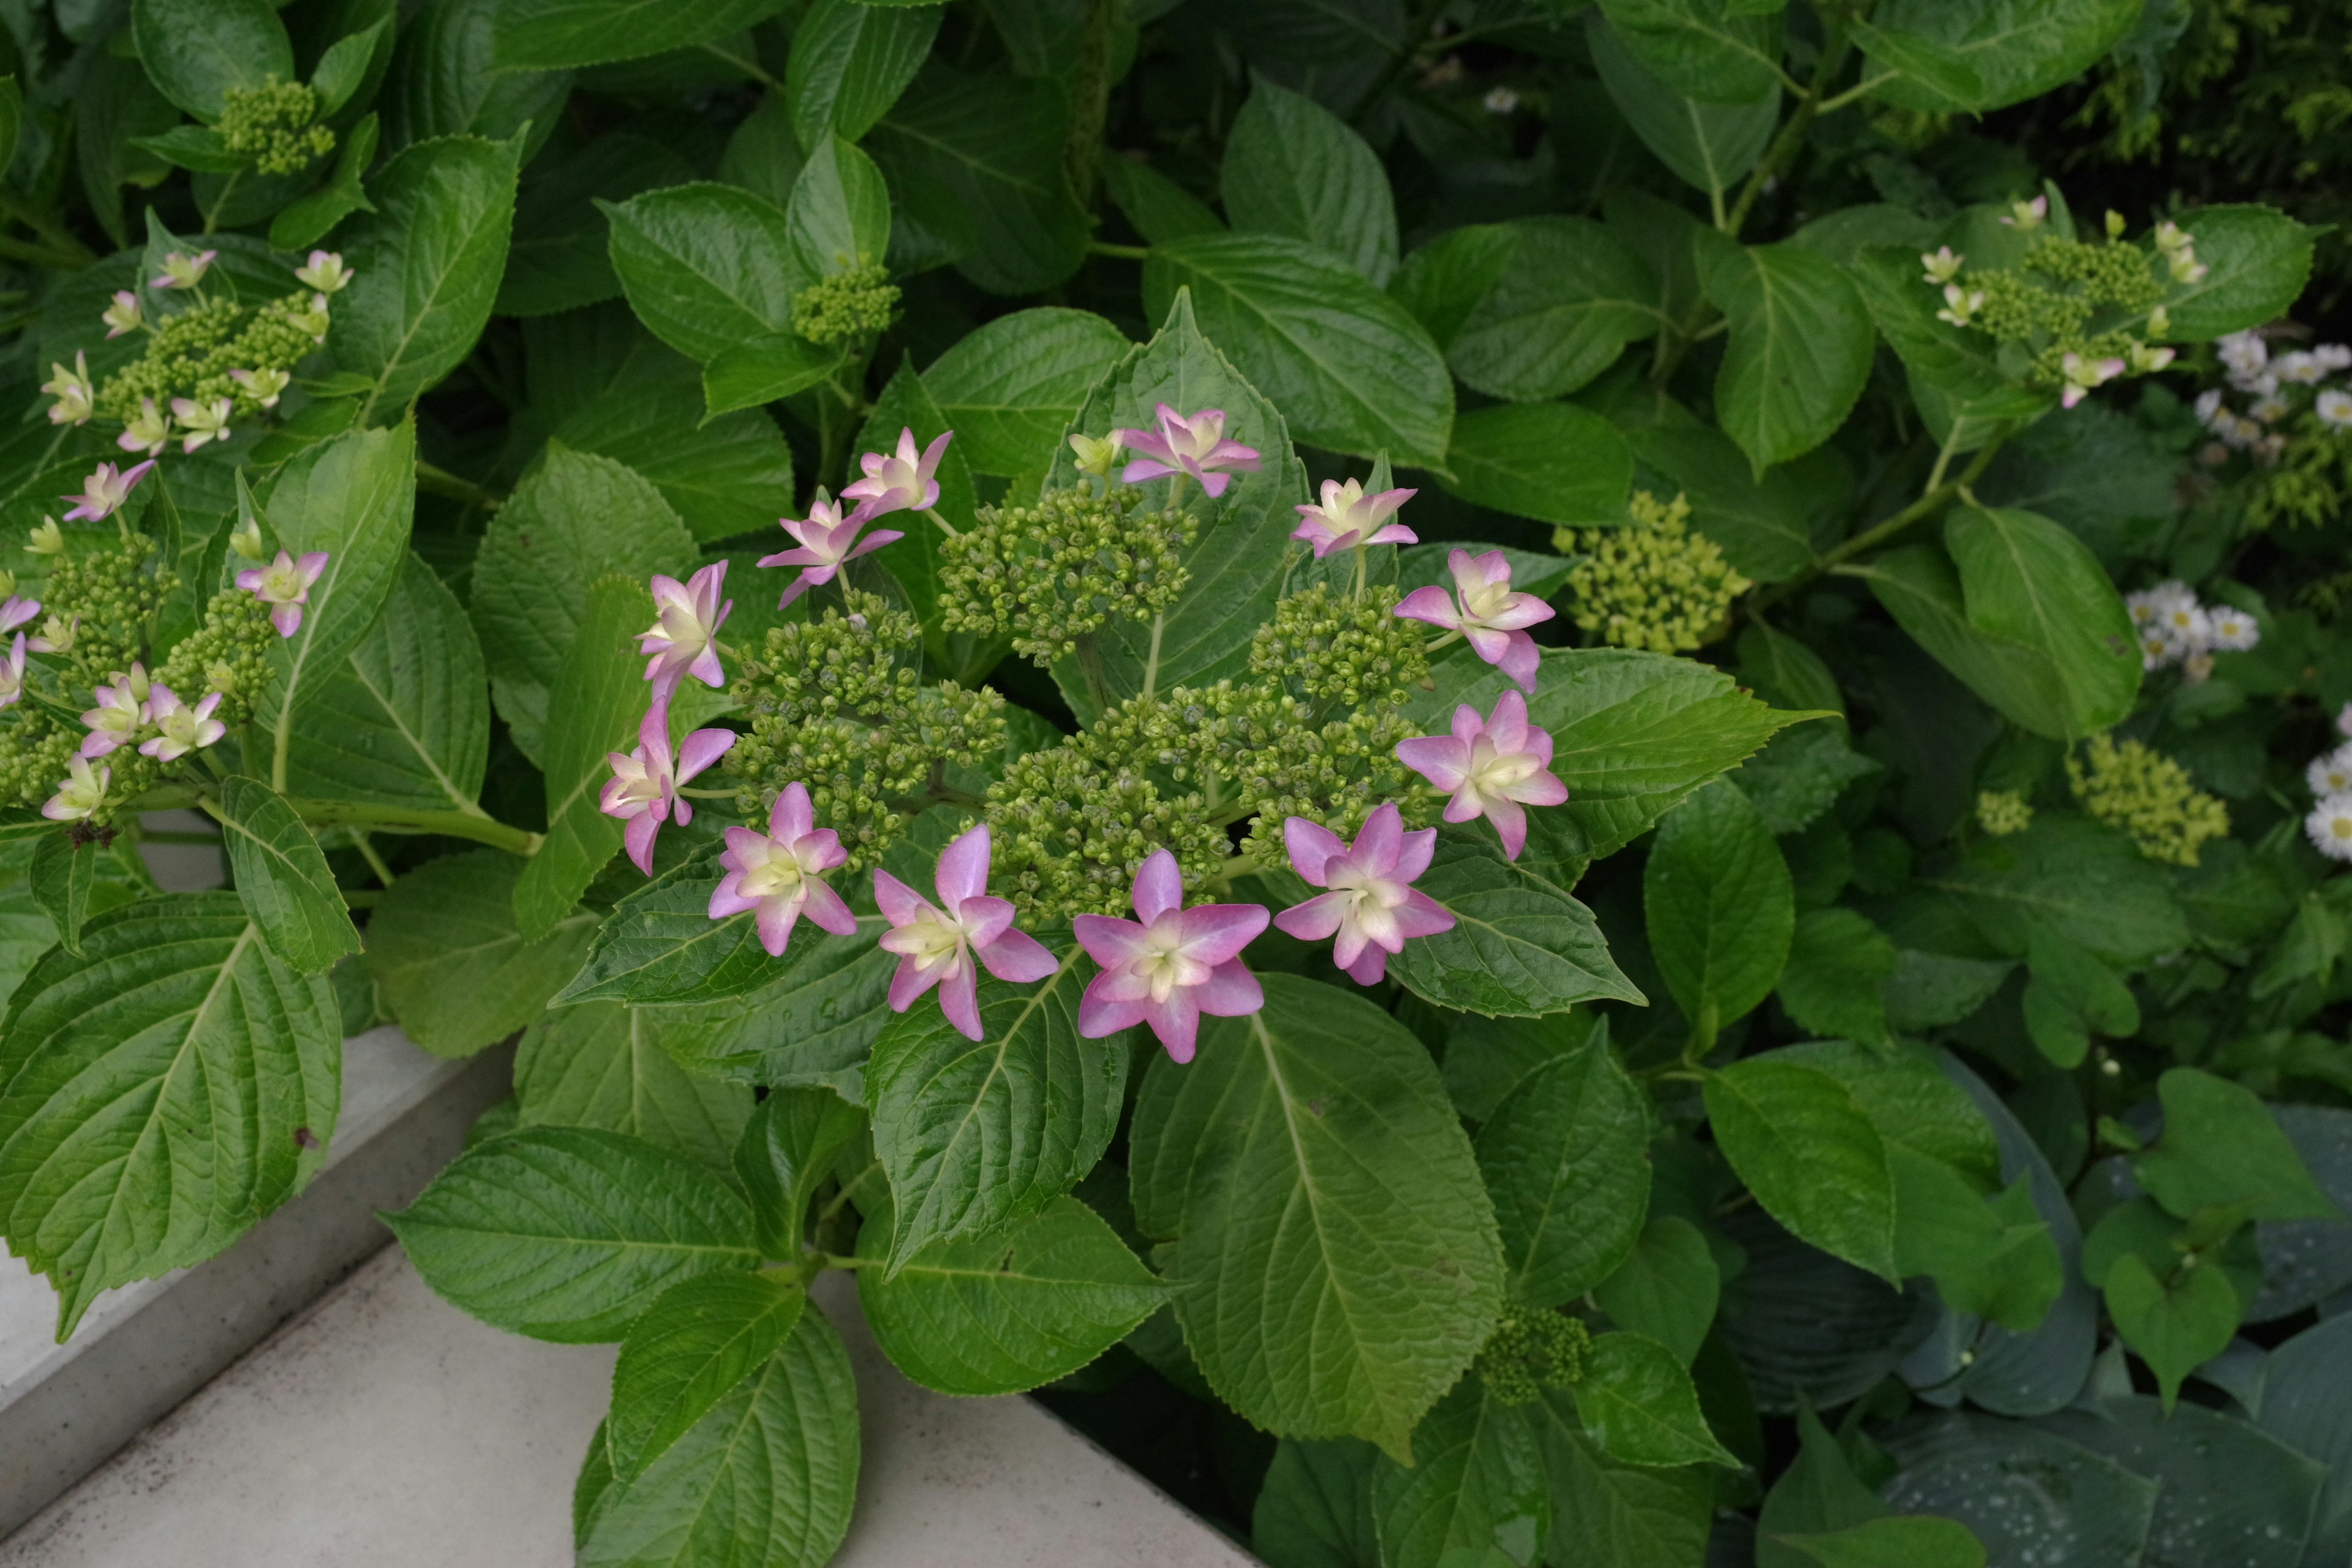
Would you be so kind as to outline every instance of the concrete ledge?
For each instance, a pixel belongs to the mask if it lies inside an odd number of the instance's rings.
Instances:
[[[459,1150],[475,1116],[508,1091],[511,1053],[499,1049],[461,1063],[431,1058],[394,1028],[381,1028],[345,1042],[342,1110],[325,1166],[307,1190],[220,1256],[202,1265],[111,1292],[89,1310],[71,1342],[55,1344],[56,1300],[47,1284],[14,1259],[0,1257],[0,1536],[14,1530],[205,1384],[388,1241],[375,1211],[404,1206]]]

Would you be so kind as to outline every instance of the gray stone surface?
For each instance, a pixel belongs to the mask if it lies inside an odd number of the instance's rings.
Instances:
[[[550,1346],[488,1329],[440,1302],[392,1247],[0,1547],[0,1568],[311,1568],[321,1563],[390,1568],[561,1568],[572,1561],[568,1506],[572,1478],[604,1408],[613,1348]],[[872,1345],[844,1278],[826,1279],[818,1299],[845,1335],[857,1370],[865,1437],[858,1513],[835,1568],[1246,1568],[1254,1560],[1027,1399],[954,1400],[903,1380]]]

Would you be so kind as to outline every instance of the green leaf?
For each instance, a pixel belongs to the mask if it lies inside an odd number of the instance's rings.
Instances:
[[[618,1340],[663,1292],[688,1279],[756,1267],[750,1212],[723,1177],[703,1164],[639,1139],[584,1128],[527,1127],[477,1145],[446,1168],[406,1209],[383,1216],[421,1275],[444,1300],[494,1326],[562,1344]]]
[[[1904,1276],[1930,1275],[1948,1308],[1997,1322],[2015,1333],[2029,1333],[2042,1321],[2065,1285],[2060,1254],[2036,1208],[2029,1182],[2023,1176],[1990,1201],[1951,1167],[1889,1138],[1889,1154],[1897,1189],[1896,1262]]]
[[[502,315],[540,316],[565,311],[618,296],[623,287],[609,260],[605,217],[596,203],[621,203],[649,190],[683,184],[695,179],[695,169],[677,150],[651,137],[618,131],[601,136],[562,162],[548,157],[533,168],[518,196],[511,244],[495,309]]]
[[[2186,1219],[2210,1206],[2244,1206],[2251,1218],[2273,1221],[2342,1218],[2342,1211],[2315,1183],[2302,1158],[2260,1099],[2248,1088],[2192,1068],[2173,1068],[2160,1077],[2157,1089],[2164,1114],[2164,1131],[2152,1148],[2136,1157],[2132,1167],[2142,1186],[2177,1217]]]
[[[1265,1011],[1246,1018],[1204,1020],[1196,1060],[1185,1068],[1154,1058],[1135,1112],[1131,1171],[1139,1229],[1171,1241],[1159,1257],[1192,1355],[1218,1394],[1252,1423],[1286,1436],[1362,1435],[1405,1460],[1413,1425],[1461,1375],[1490,1332],[1502,1306],[1503,1262],[1475,1160],[1425,1048],[1381,1008],[1331,987],[1273,973],[1263,976]]]
[[[65,831],[53,830],[37,839],[26,877],[33,901],[54,927],[56,940],[76,957],[84,955],[79,934],[88,916],[99,863],[106,848],[98,839],[77,839]]]
[[[366,82],[370,68],[395,18],[389,13],[364,27],[340,37],[320,55],[314,68],[310,83],[319,99],[319,113],[322,119],[337,115]]]
[[[740,1088],[689,1075],[660,1047],[660,1014],[611,1004],[593,1004],[552,1011],[523,1032],[513,1070],[519,1124],[593,1128],[630,1135],[694,1157],[705,1164],[726,1170],[752,1110],[751,1098]]]
[[[576,638],[594,581],[607,574],[642,580],[658,571],[683,577],[696,558],[691,536],[661,495],[644,477],[609,458],[580,453],[551,440],[542,457],[492,519],[475,559],[471,611],[501,712],[517,731],[517,743],[529,757],[541,755],[547,698]]]
[[[692,47],[751,26],[786,8],[784,0],[704,0],[684,12],[664,0],[500,0],[498,14],[496,56],[498,68],[505,71],[574,68],[636,58]]]
[[[2173,335],[2192,342],[2259,327],[2286,313],[2301,295],[2311,268],[2318,232],[2267,206],[2248,204],[2196,209],[2179,219],[2194,237],[2197,260],[2209,270],[2200,283],[2175,285],[2166,302]]]
[[[2054,394],[2018,385],[1998,363],[1998,342],[1979,329],[1958,327],[1937,319],[1941,294],[1924,283],[1916,248],[1868,250],[1845,267],[1845,277],[1854,286],[1875,324],[1911,374],[1915,402],[1942,428],[1935,432],[1939,442],[1949,435],[1949,421],[1934,419],[1936,402],[1971,423],[1976,438],[1955,446],[1956,452],[1979,447],[1996,422],[2028,422],[2055,406]],[[1922,398],[1922,382],[1937,396]]]
[[[436,136],[471,133],[501,140],[527,132],[526,153],[535,152],[559,122],[572,83],[569,71],[499,70],[494,58],[505,0],[437,0],[415,16],[402,30],[383,99],[387,143],[395,150]]]
[[[1987,1550],[1965,1526],[1951,1519],[1911,1514],[1871,1520],[1832,1533],[1781,1535],[1773,1539],[1822,1568],[1985,1568]]]
[[[1120,1111],[1129,1064],[1125,1038],[1081,1039],[1076,1031],[1076,1005],[1085,979],[1073,944],[1055,974],[1033,986],[1015,986],[983,976],[979,988],[983,1040],[969,1041],[929,1002],[893,1019],[875,1043],[867,1072],[876,1149],[897,1198],[893,1268],[905,1268],[920,1249],[942,1238],[969,1236],[1042,1209],[1092,1168],[1108,1145]]]
[[[131,9],[131,38],[152,82],[175,106],[208,122],[221,116],[228,89],[260,89],[271,76],[281,81],[298,80],[292,47],[285,26],[268,0],[136,0]]]
[[[930,51],[942,15],[937,7],[893,8],[840,0],[818,0],[798,22],[793,36],[782,95],[793,131],[803,150],[817,153],[833,135],[856,143],[890,110],[914,79]]]
[[[1885,987],[1900,962],[1895,944],[1865,916],[1847,908],[1810,910],[1798,921],[1776,988],[1782,1005],[1801,1026],[1815,1035],[1884,1043],[1888,1037]]]
[[[833,1557],[849,1526],[859,1466],[859,1426],[855,1380],[838,1335],[819,1311],[803,1311],[783,1345],[755,1373],[726,1394],[637,1479],[599,1500],[586,1540],[574,1561],[583,1568],[640,1568],[701,1563],[820,1564]]]
[[[1643,872],[1645,921],[1654,957],[1684,1016],[1693,1021],[1701,1041],[1759,1005],[1779,981],[1795,930],[1793,883],[1773,835],[1746,795],[1729,782],[1717,780],[1701,789],[1664,818]]]
[[[1722,310],[1729,327],[1728,346],[1714,387],[1717,422],[1747,454],[1756,473],[1811,450],[1832,436],[1854,405],[1868,378],[1875,342],[1871,316],[1838,266],[1809,248],[1786,244],[1753,247],[1711,246],[1700,249],[1701,274],[1708,298]]]
[[[1731,780],[1755,806],[1765,826],[1777,837],[1802,831],[1827,812],[1851,783],[1884,771],[1883,764],[1852,748],[1845,727],[1838,724],[1802,724],[1779,733],[1763,751],[1742,766]],[[1786,657],[1790,640],[1765,632],[1757,639]],[[1749,674],[1744,660],[1741,674]]]
[[[1493,1204],[1514,1300],[1538,1308],[1557,1307],[1582,1295],[1619,1268],[1640,1236],[1649,1196],[1649,1117],[1645,1097],[1602,1041],[1589,1041],[1580,1050],[1555,1058],[1523,1079],[1480,1129],[1473,1147]]]
[[[1191,580],[1163,616],[1155,690],[1246,676],[1249,646],[1256,629],[1270,619],[1281,588],[1294,505],[1307,497],[1306,478],[1281,416],[1199,331],[1189,293],[1182,293],[1150,342],[1131,349],[1088,395],[1071,427],[1097,437],[1115,427],[1152,428],[1156,404],[1164,402],[1184,412],[1215,407],[1226,412],[1225,434],[1262,454],[1259,471],[1237,473],[1222,499],[1212,500],[1192,486],[1183,498],[1186,510],[1200,521],[1199,537],[1182,557]],[[1103,679],[1111,700],[1121,701],[1141,691],[1153,640],[1150,626],[1118,619],[1098,635]],[[1100,710],[1074,661],[1064,661],[1055,671],[1057,686],[1076,714],[1090,721]],[[1074,456],[1065,445],[1056,449],[1048,484],[1066,487],[1078,480]]]
[[[1193,234],[1223,232],[1227,226],[1213,210],[1189,191],[1147,163],[1105,147],[1097,165],[1108,195],[1147,244],[1159,244]]]
[[[1131,347],[1114,324],[1091,312],[1048,307],[1001,315],[960,339],[923,372],[922,379],[940,412],[957,433],[955,446],[973,472],[1005,478],[1035,473],[1053,465],[1065,433],[1093,389]]]
[[[646,193],[604,209],[610,224],[610,258],[634,311],[655,335],[688,357],[704,363],[752,340],[791,332],[793,294],[811,279],[798,263],[785,214],[768,201],[735,186],[700,183]]]
[[[707,846],[625,895],[599,926],[586,963],[556,997],[560,1005],[617,1000],[642,1005],[709,1002],[758,990],[776,978],[775,963],[761,947],[750,913],[714,921],[708,913],[711,894],[725,873],[718,863],[720,846]],[[814,937],[814,930],[796,930],[795,936]]]
[[[405,423],[388,430],[352,431],[310,447],[285,464],[269,493],[266,519],[281,547],[298,556],[317,551],[328,555],[294,637],[273,642],[268,653],[277,676],[257,699],[257,723],[272,741],[272,783],[282,786],[287,780],[297,720],[314,686],[331,683],[380,611],[406,557],[414,500],[415,426]]]
[[[2129,31],[2141,12],[2135,0],[1893,0],[1852,29],[1855,40],[1873,65],[1899,74],[1874,89],[1875,95],[1906,109],[1935,113],[1987,110],[2022,101],[2065,83],[2089,68]]]
[[[1717,1489],[1709,1470],[1694,1468],[1660,1469],[1622,1463],[1601,1451],[1585,1432],[1569,1391],[1546,1392],[1533,1408],[1554,1500],[1552,1530],[1546,1547],[1546,1561],[1584,1568],[1699,1568],[1706,1558]]]
[[[1717,1145],[1762,1207],[1800,1239],[1893,1282],[1899,1279],[1895,1259],[1895,1194],[1885,1142],[1846,1087],[1830,1074],[1769,1056],[1743,1060],[1706,1078],[1704,1099]]]
[[[1690,1365],[1714,1322],[1720,1288],[1719,1271],[1712,1250],[1698,1226],[1675,1215],[1652,1215],[1633,1247],[1616,1269],[1592,1288],[1593,1298],[1615,1326],[1646,1337],[1665,1346],[1681,1365]]]
[[[1285,1439],[1278,1443],[1254,1506],[1250,1540],[1255,1555],[1273,1568],[1381,1568],[1379,1542],[1372,1510],[1373,1472],[1379,1454],[1370,1445],[1354,1441],[1310,1442]]]
[[[949,1394],[981,1395],[1024,1392],[1069,1374],[1093,1361],[1165,1304],[1165,1290],[1107,1223],[1078,1199],[1065,1194],[1037,1211],[978,1235],[932,1242],[890,1272],[876,1266],[858,1270],[859,1300],[877,1342],[895,1365],[916,1383]],[[887,1213],[860,1231],[858,1255],[879,1266],[889,1255],[893,1229]]]
[[[1235,116],[1226,140],[1221,179],[1227,213],[1235,229],[1283,236],[1319,247],[1346,261],[1375,287],[1385,286],[1396,267],[1399,249],[1397,221],[1386,172],[1377,153],[1347,122],[1310,98],[1254,74],[1249,97]]]
[[[2047,649],[1984,633],[1970,624],[1961,583],[1947,554],[1930,543],[1892,550],[1848,571],[1863,580],[1906,633],[1971,690],[2016,722],[2038,734],[2062,739],[2081,734],[2067,684]],[[2017,600],[2009,595],[2007,606],[2013,614]]]
[[[1772,1487],[1758,1516],[1757,1568],[1809,1568],[1809,1560],[1785,1539],[1831,1534],[1852,1526],[1891,1516],[1891,1510],[1855,1473],[1853,1461],[1837,1437],[1825,1427],[1808,1404],[1800,1407],[1795,1420],[1801,1452]]]
[[[706,365],[702,380],[704,396],[710,418],[758,407],[810,389],[829,379],[846,361],[842,351],[821,348],[797,336],[770,332],[718,353]]]
[[[1489,407],[1461,415],[1454,422],[1440,482],[1451,493],[1475,504],[1562,526],[1608,525],[1622,522],[1633,478],[1633,456],[1624,440],[1604,418],[1570,405],[1548,403]]]
[[[1998,951],[2016,956],[2026,953],[2033,927],[2045,926],[2116,964],[2135,968],[2189,945],[2189,935],[2169,878],[2118,831],[2081,817],[2044,811],[2022,834],[1977,839],[1950,868],[1916,880],[1926,889],[1949,894]]]
[[[465,361],[488,318],[500,286],[512,218],[521,142],[456,136],[413,143],[376,170],[370,185],[375,208],[347,229],[341,244],[358,276],[335,304],[332,348],[337,369],[370,383],[360,409],[359,423],[398,412]]]
[[[1489,1119],[1506,1098],[1528,1075],[1555,1058],[1574,1054],[1591,1042],[1607,1043],[1607,1016],[1589,1008],[1526,1020],[1465,1016],[1456,1021],[1445,1043],[1442,1068],[1448,1093],[1458,1112],[1476,1122]]]
[[[0,79],[0,168],[5,168],[13,160],[19,142],[23,121],[24,107],[22,89],[14,73]]]
[[[2073,739],[2110,727],[2129,712],[2143,674],[2129,616],[2104,569],[2074,534],[2033,512],[1970,507],[1957,510],[1947,519],[1944,540],[1959,574],[1969,626],[1983,635],[2032,649],[2047,663],[2068,729],[2053,738]]]
[[[483,849],[437,858],[398,878],[372,913],[365,962],[387,1009],[416,1043],[436,1055],[457,1058],[482,1049],[533,1022],[551,997],[577,971],[593,937],[597,917],[586,910],[572,915],[542,941],[526,942],[515,924],[514,891],[523,863],[496,850]]]
[[[1146,310],[1156,316],[1171,310],[1179,289],[1190,289],[1202,330],[1283,412],[1297,439],[1327,449],[1370,458],[1385,450],[1400,465],[1444,467],[1454,417],[1453,383],[1436,346],[1416,320],[1349,266],[1301,241],[1259,234],[1197,235],[1155,247],[1143,270]]]
[[[1475,1376],[1465,1378],[1417,1426],[1415,1462],[1409,1468],[1384,1456],[1373,1461],[1372,1502],[1380,1547],[1379,1561],[1389,1568],[1437,1568],[1449,1563],[1535,1563],[1552,1520],[1542,1453],[1535,1425],[1525,1409],[1503,1404]]]
[[[2166,1411],[2157,1399],[2141,1395],[2103,1399],[2097,1414],[2088,1409],[2064,1411],[2046,1422],[2049,1428],[2149,1479],[2156,1489],[2143,1563],[2168,1561],[2187,1564],[2235,1561],[2252,1568],[2289,1568],[2307,1560],[2305,1549],[2315,1494],[2327,1476],[2326,1468],[2236,1415],[2189,1404]],[[1960,1514],[1980,1535],[1991,1541],[1998,1528]]]
[[[1948,1515],[1969,1526],[2004,1563],[2046,1553],[2058,1563],[2128,1563],[2141,1560],[2159,1490],[2158,1483],[2042,1426],[1953,1412],[1922,1422],[1895,1451],[1903,1468],[1885,1488],[1890,1502],[1905,1510]]]
[[[159,135],[133,137],[131,143],[177,167],[202,172],[225,174],[238,173],[251,166],[251,155],[231,152],[220,134],[206,126],[184,123]]]
[[[1820,500],[1791,466],[1780,466],[1757,475],[1737,444],[1718,431],[1705,426],[1656,424],[1627,430],[1625,437],[1639,462],[1688,497],[1694,528],[1721,547],[1734,569],[1755,582],[1775,582],[1792,576],[1813,564],[1812,511]],[[1832,681],[1831,702],[1807,700],[1793,706],[1813,708],[1836,705]]]
[[[1447,931],[1412,941],[1388,963],[1392,976],[1431,1003],[1487,1016],[1534,1016],[1559,1011],[1579,1001],[1605,998],[1641,1004],[1645,1000],[1616,965],[1591,910],[1540,876],[1503,858],[1486,826],[1441,828],[1437,851],[1418,889],[1454,913],[1456,924]]]
[[[412,553],[401,563],[382,610],[335,673],[311,681],[295,714],[288,762],[287,790],[295,796],[377,803],[476,814],[487,759],[488,714],[481,651],[464,608],[425,563]]]
[[[1886,1048],[1842,1040],[1824,1040],[1781,1047],[1771,1054],[1837,1078],[1889,1145],[1903,1145],[1954,1168],[1982,1192],[1998,1186],[2001,1170],[1999,1141],[1987,1117],[1930,1053],[1911,1044]]]
[[[1701,102],[1672,90],[1630,51],[1598,10],[1588,13],[1587,37],[1594,64],[1609,98],[1645,147],[1682,180],[1708,195],[1719,213],[1728,189],[1752,168],[1762,154],[1778,124],[1780,90],[1777,81],[1749,100],[1730,103]]]
[[[639,578],[604,577],[590,586],[581,623],[550,688],[549,716],[541,752],[547,826],[541,847],[527,863],[514,889],[518,930],[526,942],[541,941],[570,915],[593,879],[622,846],[623,825],[601,810],[598,788],[612,776],[609,756],[631,750],[650,700],[632,637],[653,620],[653,601]],[[673,748],[683,745],[683,735],[672,732]]]
[[[726,1272],[686,1279],[666,1290],[629,1329],[614,1371],[612,1404],[604,1432],[615,1482],[632,1482],[690,1430],[721,1399],[770,1360],[796,1327],[807,1302],[803,1286],[771,1275]]]
[[[899,204],[900,232],[929,236],[971,281],[990,293],[1017,296],[1045,292],[1070,276],[1084,258],[1090,228],[1064,170],[1068,110],[1059,84],[1050,79],[1020,79],[996,74],[965,76],[935,64],[924,74],[919,89],[894,106],[875,130],[869,149],[883,166]]]
[[[1703,101],[1747,103],[1780,86],[1782,19],[1777,13],[1746,14],[1732,0],[1601,0],[1601,7],[1619,42],[1675,91]]]
[[[58,1291],[61,1342],[102,1290],[195,1263],[215,1254],[299,1189],[322,1163],[340,1111],[341,1016],[325,977],[297,975],[272,954],[233,893],[146,898],[92,917],[82,929],[82,954],[52,949],[16,989],[0,1042],[0,1237]]]
[[[1707,1462],[1737,1468],[1738,1461],[1716,1439],[1701,1412],[1696,1389],[1682,1364],[1666,1347],[1638,1334],[1618,1331],[1594,1338],[1572,1395],[1587,1431],[1601,1452],[1622,1463],[1659,1468]]]
[[[2126,1252],[2107,1268],[2104,1288],[2106,1304],[2117,1331],[2155,1373],[2165,1405],[2170,1409],[2184,1377],[2229,1346],[2242,1315],[2238,1293],[2221,1268],[2179,1266],[2169,1280],[2159,1279],[2139,1255]]]
[[[772,1089],[761,1102],[745,1126],[733,1155],[733,1174],[750,1197],[762,1255],[783,1259],[797,1256],[803,1243],[809,1203],[824,1182],[839,1173],[846,1184],[856,1179],[856,1170],[836,1171],[854,1152],[859,1163],[866,1163],[865,1114],[828,1088],[801,1087]]]
[[[889,195],[880,172],[870,158],[838,135],[814,149],[795,184],[786,212],[787,226],[796,261],[805,277],[824,278],[882,261],[887,247],[890,229]]]
[[[878,946],[870,933],[846,937],[799,928],[784,957],[772,967],[770,980],[757,991],[680,1011],[664,1028],[663,1044],[690,1071],[735,1082],[770,1086],[824,1082],[862,1100],[862,1070],[870,1048],[891,1016],[886,998],[898,957]]]
[[[221,784],[218,816],[239,898],[271,951],[299,974],[322,974],[362,946],[336,881],[313,835],[285,799],[257,780],[235,775]]]

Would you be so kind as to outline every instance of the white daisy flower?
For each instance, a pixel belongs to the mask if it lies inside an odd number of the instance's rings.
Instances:
[[[2335,750],[2314,760],[2306,769],[2306,783],[2315,800],[2352,790],[2352,746],[2340,746]]]
[[[2259,374],[2268,363],[2268,348],[2257,331],[2249,330],[2227,335],[2216,341],[2216,349],[2223,363],[2233,377],[2252,377]]]
[[[2305,820],[2305,834],[2323,855],[2342,861],[2352,861],[2352,790],[2332,794],[2320,801]]]
[[[2295,350],[2281,356],[2273,363],[2281,382],[2303,384],[2315,384],[2326,376],[2326,371],[2315,353]]]
[[[2352,395],[2343,390],[2331,388],[2319,393],[2315,400],[2314,411],[2322,423],[2335,429],[2352,427]]]
[[[2153,671],[2166,668],[2179,657],[2181,649],[2159,630],[2149,629],[2141,634],[2139,646],[2143,656],[2144,670]]]
[[[2259,627],[2254,616],[2231,606],[2219,605],[2208,612],[2210,637],[2210,646],[2218,650],[2243,651],[2255,647],[2260,640]]]

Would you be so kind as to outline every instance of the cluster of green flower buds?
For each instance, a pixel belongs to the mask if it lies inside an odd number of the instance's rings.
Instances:
[[[1396,616],[1397,592],[1392,586],[1375,587],[1354,598],[1334,594],[1328,584],[1319,583],[1276,604],[1274,618],[1253,636],[1250,671],[1318,706],[1402,705],[1429,673],[1424,634],[1415,623]]]
[[[41,591],[41,602],[64,635],[46,637],[43,650],[65,658],[87,684],[111,670],[125,668],[144,655],[152,618],[179,585],[178,577],[156,563],[154,540],[136,531],[125,534],[118,544],[79,554],[56,556]]]
[[[1018,758],[989,787],[984,815],[993,836],[996,891],[1012,900],[1029,926],[1055,922],[1079,913],[1117,914],[1126,907],[1137,868],[1157,849],[1172,852],[1187,888],[1198,888],[1225,857],[1229,846],[1224,829],[1211,820],[1204,797],[1196,791],[1164,795],[1142,762],[1105,761],[1118,747],[1097,728],[1055,746]]]
[[[1143,510],[1141,490],[1118,487],[1100,495],[1083,485],[1047,490],[1032,505],[982,507],[972,527],[942,542],[941,605],[945,629],[985,637],[1011,633],[1014,649],[1043,667],[1076,650],[1079,639],[1097,634],[1115,617],[1144,621],[1165,610],[1190,581],[1181,553],[1195,539],[1198,526],[1187,512]]]
[[[894,321],[901,289],[889,281],[887,268],[878,263],[856,267],[819,279],[800,290],[793,300],[793,323],[795,333],[820,346],[835,347],[880,335]]]
[[[1567,578],[1577,603],[1573,617],[1578,627],[1614,646],[1668,654],[1702,647],[1720,633],[1734,600],[1752,584],[1730,567],[1715,542],[1689,529],[1690,508],[1683,494],[1664,503],[1646,490],[1635,490],[1629,503],[1632,526],[1556,530],[1555,545],[1565,553],[1581,554]]]
[[[229,87],[223,92],[223,109],[215,129],[231,153],[254,158],[257,170],[265,174],[298,174],[334,150],[336,137],[327,125],[317,122],[319,101],[315,89],[300,82],[282,82],[272,73],[260,87]]]
[[[142,358],[111,374],[95,394],[96,413],[126,425],[126,448],[153,453],[172,440],[214,427],[189,416],[222,410],[220,420],[248,419],[276,404],[297,363],[318,345],[326,329],[322,297],[305,290],[247,310],[229,298],[213,298],[155,321]]]
[[[1979,826],[1990,836],[2004,837],[2023,831],[2030,826],[2033,814],[2032,806],[2021,793],[2014,791],[1983,791],[1977,796],[1976,816]]]
[[[1487,1391],[1505,1405],[1520,1405],[1534,1402],[1545,1391],[1569,1388],[1583,1378],[1591,1345],[1590,1331],[1580,1320],[1557,1311],[1508,1308],[1473,1365]]]
[[[2219,798],[2196,789],[2180,763],[2137,741],[2116,742],[2105,733],[2090,738],[2080,759],[2071,754],[2066,761],[2067,780],[2077,801],[2089,815],[2127,834],[2147,858],[2181,866],[2198,865],[2203,841],[2228,834],[2228,809]]]

